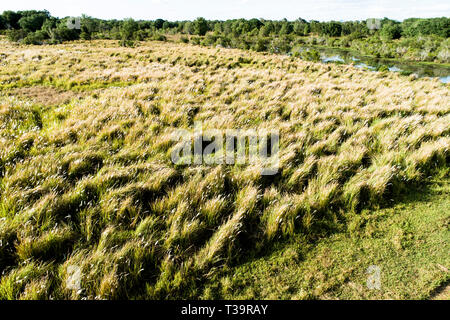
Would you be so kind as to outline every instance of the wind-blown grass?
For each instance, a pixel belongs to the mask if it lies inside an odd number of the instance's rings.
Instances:
[[[391,73],[369,73],[346,66],[332,66],[307,62],[288,57],[221,49],[200,48],[188,45],[152,42],[135,49],[117,47],[110,41],[89,43],[75,43],[49,47],[14,47],[2,42],[3,64],[0,70],[0,269],[0,298],[118,299],[131,298],[195,298],[200,296],[199,286],[223,267],[236,265],[250,252],[256,252],[280,239],[302,234],[310,240],[323,236],[335,220],[364,208],[381,206],[413,185],[423,183],[438,170],[448,170],[450,141],[449,87],[437,80],[408,78]],[[260,128],[280,130],[280,173],[273,177],[261,177],[258,165],[212,166],[175,166],[170,159],[172,134],[178,129],[191,129],[194,121],[202,121],[206,127],[219,129]],[[16,89],[30,86],[51,87],[84,93],[65,101],[47,103],[42,99],[37,103]],[[69,267],[81,268],[81,290],[68,289]]]

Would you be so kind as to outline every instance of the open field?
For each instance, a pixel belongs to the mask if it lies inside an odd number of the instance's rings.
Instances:
[[[450,124],[449,86],[436,79],[418,79],[387,72],[365,72],[349,66],[319,64],[284,56],[170,43],[146,42],[136,48],[118,47],[115,41],[76,42],[52,46],[20,46],[0,41],[0,299],[154,299],[231,297],[268,298],[279,291],[279,297],[300,298],[368,298],[343,284],[354,269],[361,283],[355,284],[356,291],[365,283],[353,256],[362,245],[370,254],[362,260],[364,265],[378,264],[398,270],[400,276],[391,275],[388,288],[401,291],[382,293],[377,298],[428,298],[433,290],[448,281],[448,273],[417,272],[418,294],[412,292],[406,275],[416,269],[406,269],[416,253],[422,255],[415,266],[424,267],[430,261],[449,269],[448,253],[448,190],[432,199],[443,205],[423,213],[423,221],[414,217],[424,211],[407,210],[397,218],[391,206],[438,174],[447,186],[450,155]],[[280,131],[280,171],[276,176],[260,176],[260,165],[181,166],[172,164],[170,156],[175,144],[171,137],[178,128],[191,129],[195,121],[201,121],[206,129],[261,128]],[[295,289],[240,292],[234,288],[231,294],[211,284],[211,279],[237,286],[248,271],[249,256],[258,259],[272,249],[275,256],[285,249],[288,263],[306,257],[302,267],[314,274],[314,261],[325,255],[318,269],[342,254],[343,264],[329,270],[331,274],[311,281],[299,280]],[[343,227],[361,242],[350,246],[349,256],[332,245],[329,253],[325,252],[330,236]],[[66,286],[73,278],[73,270],[80,270],[80,289]],[[376,256],[387,237],[393,242],[381,257]],[[431,246],[429,259],[425,249],[414,249],[422,240]],[[255,278],[274,276],[263,265]],[[300,250],[294,242],[299,238],[307,247]],[[352,238],[339,242],[345,247],[351,242]],[[301,271],[291,267],[292,278]],[[311,287],[321,280],[321,289]],[[428,225],[432,236],[422,230]],[[235,273],[236,279],[226,280]]]

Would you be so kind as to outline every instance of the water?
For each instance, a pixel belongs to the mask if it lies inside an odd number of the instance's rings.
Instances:
[[[403,70],[401,69],[396,66],[391,66],[393,67],[389,67],[389,71],[394,72],[400,72]]]
[[[374,71],[376,70],[376,67],[368,65],[365,63],[359,63],[355,65],[356,68],[365,69],[371,70]]]
[[[309,49],[313,49],[319,52],[321,55],[322,62],[329,63],[349,64],[353,63],[355,67],[363,69],[375,71],[380,66],[385,65],[392,72],[400,72],[404,74],[415,74],[419,77],[432,77],[439,78],[444,83],[450,83],[450,67],[436,64],[424,64],[404,61],[402,60],[391,60],[379,58],[375,58],[364,56],[342,49],[329,48],[309,47],[305,46],[305,47],[296,48],[295,51],[300,51]]]
[[[447,77],[441,77],[440,80],[444,83],[450,83],[450,76],[445,76]]]
[[[340,57],[339,55],[336,55],[334,56],[322,58],[324,59],[322,61],[326,63],[329,62],[338,62],[345,63],[345,60]]]

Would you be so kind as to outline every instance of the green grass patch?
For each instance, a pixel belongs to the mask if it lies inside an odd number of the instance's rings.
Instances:
[[[450,279],[449,267],[450,233],[449,229],[450,217],[450,181],[448,177],[437,179],[429,186],[421,186],[402,198],[399,204],[379,210],[366,210],[359,214],[349,214],[346,221],[342,223],[342,231],[314,243],[305,240],[304,235],[298,235],[287,242],[275,245],[268,254],[226,271],[219,276],[212,278],[206,286],[202,297],[206,299],[391,299],[431,299],[448,284]],[[376,266],[380,268],[380,290],[367,288],[367,281],[371,275],[367,273],[369,266]]]
[[[31,80],[20,80],[7,83],[0,83],[0,91],[6,91],[12,89],[39,86],[49,87],[58,89],[69,90],[76,92],[90,91],[94,90],[112,88],[121,88],[128,87],[140,83],[136,81],[85,81],[79,82],[66,79],[54,80],[49,80],[33,79]]]

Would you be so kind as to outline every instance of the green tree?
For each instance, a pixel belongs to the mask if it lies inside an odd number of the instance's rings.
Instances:
[[[19,29],[20,27],[18,23],[22,16],[18,13],[13,11],[4,11],[2,15],[4,22],[5,23],[7,28],[10,29]]]
[[[296,21],[294,24],[293,28],[293,32],[297,35],[299,36],[303,36],[306,24],[302,22]]]
[[[29,34],[23,39],[23,43],[26,44],[40,45],[41,44],[47,39],[47,35],[45,31],[39,30],[39,31],[27,33]]]
[[[157,19],[156,21],[155,19],[154,25],[156,29],[162,29],[164,24],[165,20],[161,19]]]
[[[120,28],[121,44],[123,46],[133,46],[134,34],[138,29],[138,25],[137,22],[130,18],[131,19],[125,19],[122,23]]]
[[[192,22],[189,21],[185,23],[183,30],[184,33],[192,35],[195,32],[194,25]]]
[[[320,54],[317,50],[311,49],[307,49],[309,50],[302,51],[300,54],[301,58],[305,60],[319,62],[321,57]]]
[[[308,24],[306,24],[303,31],[304,35],[309,35],[309,34],[311,31],[310,25]]]
[[[41,29],[45,21],[50,18],[50,16],[48,11],[27,11],[23,13],[22,12],[22,16],[18,22],[20,28],[28,32],[34,32]]]
[[[98,20],[93,18],[86,15],[83,15],[81,21],[81,36],[80,34],[81,39],[88,40],[92,39],[92,34],[99,31],[99,25]]]
[[[287,22],[284,22],[282,26],[280,32],[281,35],[287,35],[292,33],[293,31],[293,27],[291,23]]]
[[[263,24],[260,20],[253,18],[255,19],[252,19],[248,21],[250,28],[250,30],[258,29],[259,32],[259,30],[263,25]]]
[[[305,34],[313,33],[318,34],[322,33],[321,32],[321,23],[319,21],[311,20],[309,25],[309,32]]]
[[[450,37],[450,18],[443,17],[443,18],[420,19],[416,18],[412,18],[404,20],[401,24],[403,34],[409,37],[415,37],[419,35],[432,35],[432,34],[447,38]]]
[[[201,18],[197,18],[194,22],[194,33],[197,35],[203,36],[207,33],[208,29],[208,24],[206,20],[204,18],[200,17]]]
[[[380,32],[381,37],[386,40],[398,39],[401,37],[402,33],[402,29],[400,24],[393,24],[389,23],[391,24],[385,24],[382,28]]]
[[[214,26],[214,32],[218,34],[221,34],[223,31],[222,25],[219,21],[218,23],[215,23]]]
[[[321,33],[327,35],[331,37],[337,37],[341,36],[342,32],[342,27],[341,23],[332,21],[332,22],[323,23],[321,29]]]
[[[57,19],[52,17],[52,18],[46,20],[42,26],[42,31],[43,31],[48,35],[46,36],[51,37],[52,31],[54,29],[57,27]]]
[[[271,31],[271,25],[269,25],[267,24],[260,28],[259,36],[260,35],[262,37],[266,37],[270,35]]]
[[[258,38],[252,49],[258,52],[266,51],[268,46],[268,41],[263,38]]]
[[[65,41],[69,41],[78,40],[79,38],[79,30],[71,29],[70,30],[67,26],[67,19],[62,19],[64,20],[60,20],[55,29],[50,30],[50,39],[52,43],[61,43]]]

